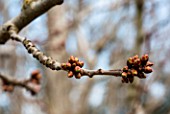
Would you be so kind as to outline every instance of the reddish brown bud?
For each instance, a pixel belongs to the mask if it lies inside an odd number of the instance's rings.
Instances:
[[[8,89],[8,85],[3,85],[2,87],[3,91],[7,91]]]
[[[151,73],[152,72],[152,68],[150,66],[146,66],[144,69],[144,72],[147,73]]]
[[[134,65],[139,66],[141,65],[141,60],[138,58],[134,60]]]
[[[128,66],[124,66],[123,68],[123,72],[127,72],[128,70]]]
[[[80,79],[81,77],[81,73],[79,73],[75,75],[76,80],[77,79]]]
[[[137,76],[138,73],[137,70],[133,69],[132,68],[131,72],[133,76]]]
[[[138,59],[139,57],[140,56],[137,55],[133,56],[133,59]]]
[[[142,78],[146,78],[146,75],[142,72],[143,73],[139,73],[138,76],[138,77],[142,79]]]
[[[41,73],[40,72],[39,70],[34,70],[31,74],[33,76],[35,76]]]
[[[71,64],[70,63],[66,63],[66,67],[67,69],[71,68]]]
[[[39,73],[37,76],[36,74],[36,79],[40,80],[42,77],[41,73],[40,75]]]
[[[14,86],[12,85],[8,85],[7,87],[7,91],[12,92],[14,90]]]
[[[122,74],[122,77],[127,77],[127,73],[126,72],[122,72],[121,76]]]
[[[152,62],[148,61],[146,65],[146,66],[150,66],[150,67],[154,65]]]
[[[76,56],[75,58],[75,62],[78,63],[79,61],[79,60]]]
[[[73,69],[74,68],[76,67],[76,63],[74,63],[71,65]]]
[[[61,66],[65,71],[67,67],[66,64],[66,63],[62,63]]]
[[[127,65],[128,67],[132,65],[134,61],[132,57],[130,57],[127,61]]]
[[[3,85],[3,91],[5,91],[12,92],[14,90],[14,86],[12,85]]]
[[[131,71],[128,71],[127,74],[128,76],[132,76],[132,75]]]
[[[145,64],[146,64],[146,63],[149,59],[149,58],[148,54],[144,54],[141,58],[141,62]]]
[[[70,56],[69,60],[68,61],[69,63],[73,63],[75,61],[75,57],[74,56]]]
[[[71,78],[73,77],[73,72],[71,71],[68,72],[68,77]]]
[[[84,62],[82,61],[80,61],[76,64],[82,68],[84,66]]]
[[[75,67],[75,72],[78,73],[81,71],[81,68],[78,66]]]
[[[38,84],[41,82],[39,81],[42,77],[42,76],[39,71],[36,71],[32,72],[32,73],[30,81],[32,82],[33,80],[33,83]]]
[[[139,72],[142,72],[143,71],[143,67],[141,65],[138,69]]]

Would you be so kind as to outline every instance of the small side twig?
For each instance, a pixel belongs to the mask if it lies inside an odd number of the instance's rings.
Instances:
[[[16,86],[24,88],[29,91],[32,93],[30,94],[34,94],[33,95],[39,92],[40,88],[37,88],[33,85],[41,83],[40,82],[41,74],[40,76],[39,71],[35,70],[37,71],[35,71],[31,74],[31,78],[30,79],[18,80],[15,78],[10,77],[12,76],[8,76],[1,74],[0,73],[0,78],[2,81],[2,89],[5,91],[12,92]],[[36,78],[37,77],[39,78]]]

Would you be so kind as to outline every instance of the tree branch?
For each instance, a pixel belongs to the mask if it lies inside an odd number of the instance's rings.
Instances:
[[[31,7],[29,7],[21,12],[18,16],[10,20],[0,27],[0,44],[3,44],[7,42],[5,41],[8,41],[10,37],[10,31],[9,33],[10,29],[11,29],[17,33],[20,31],[31,22],[38,17],[46,12],[51,8],[56,5],[59,5],[63,3],[63,0],[38,0],[35,5],[34,5]]]
[[[116,76],[116,77],[120,76],[121,78],[122,70],[121,69],[113,70],[102,70],[104,69],[93,70],[83,69],[82,67],[81,72],[82,76],[85,75],[89,76],[91,78],[95,75],[105,75]]]
[[[35,88],[35,86],[31,84],[32,82],[32,76],[31,79],[20,80],[14,79],[16,78],[11,78],[11,76],[7,76],[2,74],[0,74],[0,77],[3,83],[3,90],[6,91],[12,92],[15,86],[22,87],[29,91],[33,94],[34,94],[38,93],[39,89]]]
[[[128,58],[126,66],[122,69],[114,70],[102,70],[104,69],[93,70],[83,69],[84,63],[83,61],[78,61],[80,60],[76,57],[70,56],[69,60],[65,63],[61,63],[55,60],[51,57],[46,56],[45,54],[38,49],[36,47],[31,41],[26,39],[26,38],[20,36],[15,33],[12,33],[11,35],[11,39],[21,42],[25,47],[27,49],[28,53],[32,54],[34,58],[35,58],[41,63],[47,67],[53,70],[64,70],[68,72],[68,77],[70,78],[74,76],[75,76],[75,78],[79,79],[83,76],[88,76],[91,78],[95,75],[107,75],[114,76],[118,77],[118,76],[122,77],[122,82],[126,82],[126,83],[130,82],[132,83],[134,79],[135,76],[139,78],[146,78],[145,72],[146,73],[151,73],[152,71],[151,65],[152,67],[153,65],[154,64],[147,60],[149,60],[149,56],[146,54],[141,57],[140,59],[138,55]]]

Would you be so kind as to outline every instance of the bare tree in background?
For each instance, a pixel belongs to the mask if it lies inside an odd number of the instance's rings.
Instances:
[[[1,0],[0,3],[0,33],[0,44],[5,44],[0,46],[0,72],[6,76],[11,75],[14,79],[8,79],[18,87],[11,93],[3,92],[3,87],[2,85],[0,96],[0,114],[29,114],[33,113],[38,114],[109,114],[115,113],[120,114],[168,114],[170,105],[169,100],[169,90],[167,89],[169,85],[169,50],[169,16],[170,2],[166,0],[111,0],[105,1],[101,0],[97,1],[83,0],[64,0],[64,4],[62,0],[25,0],[24,8],[19,8],[18,16],[16,15],[11,18],[12,12],[10,8],[20,4],[19,2]],[[150,61],[154,62],[154,73],[148,74],[146,80],[140,80],[136,78],[132,84],[121,83],[122,69],[126,64],[128,58],[136,53],[140,56],[146,53],[150,55]],[[74,78],[70,79],[67,77],[70,71],[62,66],[62,63],[67,62],[70,55],[74,55],[85,63],[82,74],[89,77],[82,77],[78,80]],[[38,83],[33,76],[35,69],[40,69],[42,75],[41,86],[41,90],[34,87],[31,83]],[[39,18],[44,19],[40,23],[36,23]],[[100,74],[99,76],[94,76],[89,73]],[[121,69],[114,71],[110,71],[107,69]],[[40,17],[43,13],[47,13],[44,17]],[[26,90],[21,89],[20,87],[26,87]],[[53,69],[67,71],[55,71]],[[45,27],[47,34],[43,31]],[[29,56],[28,52],[34,56]],[[46,66],[41,65],[39,61]],[[107,76],[110,72],[111,76]],[[34,61],[33,57],[37,59]],[[7,100],[5,103],[3,99]],[[34,44],[29,41],[30,39]]]

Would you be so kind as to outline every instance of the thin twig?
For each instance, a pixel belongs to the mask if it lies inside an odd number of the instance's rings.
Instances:
[[[90,77],[91,78],[95,75],[103,75],[116,76],[116,77],[121,76],[122,72],[122,70],[121,69],[115,70],[102,70],[104,69],[93,70],[83,69],[82,67],[81,72],[82,76],[86,75]]]
[[[28,79],[22,80],[18,80],[14,78],[11,78],[11,76],[7,76],[2,74],[0,74],[0,78],[1,78],[3,82],[8,83],[10,85],[22,87],[29,91],[34,92],[32,93],[37,93],[36,89],[32,86],[29,85],[30,80]]]

